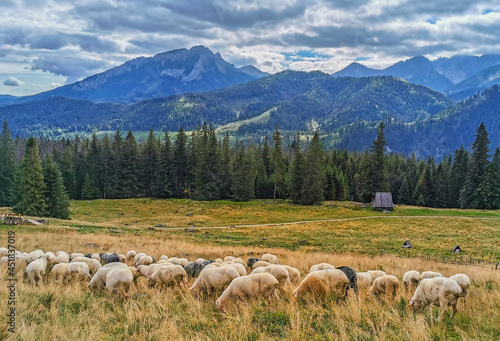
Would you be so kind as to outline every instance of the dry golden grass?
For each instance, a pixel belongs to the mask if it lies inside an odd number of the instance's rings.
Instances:
[[[215,296],[202,301],[192,297],[190,293],[174,288],[161,290],[147,288],[142,277],[128,298],[113,297],[105,293],[92,295],[81,281],[62,286],[49,280],[39,288],[20,280],[17,289],[17,334],[13,335],[6,330],[6,281],[0,279],[0,339],[13,340],[266,340],[274,339],[313,340],[492,340],[500,338],[500,272],[489,269],[440,263],[390,256],[371,257],[362,255],[299,251],[253,246],[204,244],[191,241],[181,234],[167,234],[156,232],[141,235],[127,234],[117,235],[78,233],[72,229],[62,230],[58,228],[32,230],[16,229],[16,247],[20,250],[34,250],[40,248],[45,251],[90,252],[116,251],[122,253],[132,249],[158,257],[163,254],[170,256],[184,255],[191,260],[201,257],[211,259],[228,255],[239,256],[246,259],[251,252],[259,254],[270,252],[277,255],[281,263],[295,266],[305,275],[311,265],[321,262],[329,262],[337,266],[348,265],[359,271],[371,269],[382,269],[401,278],[402,274],[409,269],[438,271],[447,276],[460,272],[465,273],[474,281],[467,308],[461,304],[454,320],[447,318],[441,323],[436,323],[437,309],[433,310],[433,321],[427,312],[415,314],[405,305],[412,293],[400,292],[394,301],[378,300],[363,292],[359,308],[352,296],[345,302],[339,302],[331,297],[321,300],[295,302],[291,296],[293,285],[281,296],[281,302],[252,301],[235,303],[222,312],[215,308]],[[6,230],[0,230],[0,240],[6,240]],[[97,243],[99,248],[84,247],[88,243]]]

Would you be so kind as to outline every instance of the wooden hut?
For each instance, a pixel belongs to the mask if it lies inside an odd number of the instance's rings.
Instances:
[[[394,209],[395,205],[393,204],[392,197],[392,193],[390,192],[377,192],[375,196],[375,200],[372,203],[373,208],[378,211],[382,211],[384,210],[391,211]]]

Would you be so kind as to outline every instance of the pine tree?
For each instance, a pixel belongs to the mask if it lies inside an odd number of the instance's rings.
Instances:
[[[336,196],[336,191],[335,174],[334,170],[329,163],[326,167],[325,169],[325,173],[324,198],[329,201],[335,200]]]
[[[159,165],[155,171],[156,177],[156,186],[154,191],[156,196],[167,198],[173,197],[175,189],[174,183],[173,166],[173,159],[171,143],[168,131],[165,131],[164,140],[161,145],[159,157]]]
[[[15,210],[17,212],[24,215],[35,216],[45,216],[47,213],[47,205],[45,193],[46,188],[44,183],[42,170],[37,141],[34,137],[30,137],[27,141],[24,156],[21,162],[18,175],[19,176],[18,187],[19,197],[20,201],[16,203]]]
[[[125,198],[130,198],[137,197],[139,192],[138,177],[138,155],[137,144],[134,135],[130,129],[124,141],[123,150],[123,167],[121,171],[122,177],[122,193]]]
[[[82,187],[81,192],[82,199],[87,200],[95,199],[96,197],[96,189],[93,182],[88,173],[86,173]]]
[[[414,191],[413,194],[413,201],[419,206],[428,206],[429,200],[428,196],[429,192],[430,180],[429,172],[427,167],[426,165],[418,181]]]
[[[233,163],[233,172],[232,176],[233,180],[232,184],[233,200],[236,201],[248,201],[254,199],[254,187],[255,177],[253,163],[253,157],[250,148],[245,149],[242,143],[239,143]]]
[[[342,170],[337,167],[334,168],[335,190],[335,199],[339,201],[343,201],[348,200],[349,191],[347,183],[345,179],[344,172],[343,174]]]
[[[477,190],[483,175],[485,172],[488,165],[489,140],[485,125],[481,123],[477,131],[475,140],[472,146],[472,155],[468,167],[464,185],[460,192],[459,202],[461,208],[465,209],[470,208],[475,208],[472,204],[476,202]]]
[[[187,140],[186,136],[182,127],[180,127],[175,141],[174,156],[173,164],[174,166],[174,176],[175,196],[180,198],[185,196],[185,192],[187,188],[187,175],[188,171],[187,164],[187,157],[186,144]]]
[[[101,164],[102,156],[101,148],[99,142],[99,141],[95,133],[93,133],[90,142],[90,146],[87,157],[86,163],[87,167],[87,171],[93,183],[97,193],[98,189],[100,194],[102,187],[102,179],[101,181],[102,173],[102,162]]]
[[[411,194],[410,185],[406,175],[404,175],[403,178],[398,194],[398,202],[396,203],[403,204],[409,204],[411,201]]]
[[[489,165],[488,165],[477,190],[477,194],[472,205],[473,207],[481,209],[500,209],[500,148],[497,147],[493,158]]]
[[[274,190],[273,198],[274,202],[277,198],[283,198],[285,189],[285,171],[286,173],[285,163],[282,146],[282,138],[277,123],[274,128],[273,137],[274,145],[272,153],[274,183]]]
[[[297,133],[297,137],[293,146],[294,154],[291,165],[290,170],[290,181],[289,192],[292,202],[292,203],[296,204],[300,203],[302,187],[304,179],[304,172],[305,168],[303,155],[300,149],[300,135],[301,134]]]
[[[220,154],[215,133],[212,124],[208,128],[205,121],[197,144],[196,157],[197,161],[194,171],[193,183],[191,197],[196,200],[218,200],[220,197],[219,178]]]
[[[384,123],[380,123],[376,140],[373,143],[370,151],[368,164],[366,166],[364,175],[365,179],[364,188],[361,196],[362,196],[363,201],[368,202],[372,201],[376,192],[386,192],[390,189],[386,167],[385,154],[386,141],[384,135],[384,130],[385,126]]]
[[[0,139],[0,206],[9,206],[14,204],[14,187],[16,168],[16,159],[14,145],[11,132],[9,128],[6,120],[4,120],[2,132]]]
[[[231,197],[231,160],[230,141],[229,134],[226,132],[222,142],[222,149],[220,173],[220,197],[223,199],[227,199]]]
[[[449,189],[447,203],[447,207],[454,208],[460,207],[459,202],[460,191],[463,186],[465,182],[467,172],[467,168],[469,161],[469,156],[463,145],[459,149],[455,151],[454,161],[452,165],[449,183]]]
[[[119,130],[117,130],[113,138],[113,143],[112,141],[111,148],[112,152],[110,160],[111,169],[110,180],[110,191],[109,196],[112,198],[123,198],[123,177],[122,170],[124,166],[124,157],[123,152],[124,144]]]
[[[139,173],[141,174],[142,186],[144,189],[145,195],[148,197],[152,196],[154,192],[154,188],[156,187],[156,179],[155,172],[158,166],[158,156],[157,143],[156,139],[154,135],[153,129],[150,129],[149,135],[143,148],[141,154],[140,170]]]
[[[74,158],[73,151],[72,147],[68,145],[65,149],[62,157],[60,170],[62,175],[63,183],[68,193],[70,199],[77,199],[76,188],[76,174],[74,162]]]
[[[113,185],[113,176],[115,172],[113,168],[114,163],[114,159],[111,141],[110,140],[106,133],[102,141],[102,145],[101,173],[101,186],[100,190],[102,195],[102,198],[106,199],[112,197],[114,192]]]
[[[69,219],[70,212],[69,209],[69,197],[64,186],[62,175],[57,165],[54,161],[52,155],[48,154],[44,159],[43,174],[46,190],[45,195],[47,199],[47,215],[51,217],[62,219]]]
[[[306,164],[307,166],[304,175],[304,179],[301,192],[302,194],[300,202],[305,205],[312,205],[320,203],[324,200],[323,191],[324,176],[323,167],[323,152],[321,146],[321,140],[320,142],[318,131],[315,131],[311,144],[307,152],[306,159]]]

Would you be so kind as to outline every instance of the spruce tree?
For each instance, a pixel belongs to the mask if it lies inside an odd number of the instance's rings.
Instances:
[[[284,197],[285,187],[285,177],[286,167],[283,153],[282,142],[282,137],[277,124],[276,123],[273,134],[273,139],[274,145],[272,153],[273,169],[273,179],[274,183],[273,200]]]
[[[157,143],[156,139],[154,135],[153,129],[150,129],[148,137],[145,144],[142,149],[141,155],[140,170],[139,172],[141,176],[142,186],[144,190],[144,194],[148,197],[152,196],[154,192],[154,188],[157,188],[155,172],[158,166],[158,154]]]
[[[165,131],[163,144],[161,144],[159,156],[158,166],[155,171],[156,177],[156,186],[154,191],[156,196],[167,198],[173,197],[175,189],[174,183],[173,168],[174,168],[173,161],[172,147],[168,131]]]
[[[396,203],[403,204],[410,204],[411,200],[411,194],[410,185],[406,175],[404,175],[403,178],[398,194],[398,202]]]
[[[76,174],[74,162],[73,148],[68,145],[65,149],[62,157],[60,170],[62,175],[64,185],[68,193],[70,199],[77,199],[76,184]]]
[[[69,209],[69,197],[65,187],[64,186],[62,175],[57,165],[54,161],[52,155],[49,154],[44,157],[43,174],[46,190],[45,195],[47,199],[47,216],[62,219],[69,219],[70,212]]]
[[[122,193],[125,198],[130,198],[137,197],[139,192],[138,175],[138,158],[139,158],[136,140],[131,130],[130,129],[124,141],[123,148],[123,167],[121,171],[122,177]]]
[[[11,132],[9,128],[6,120],[4,120],[2,132],[0,139],[0,206],[9,206],[14,204],[14,192],[13,194],[14,187],[16,168],[16,161],[14,143]]]
[[[86,163],[87,167],[87,171],[90,177],[93,182],[95,189],[101,191],[102,187],[102,154],[101,149],[98,138],[95,133],[93,133],[90,142],[89,151],[88,151]]]
[[[253,162],[253,156],[250,148],[245,149],[242,143],[240,142],[237,147],[236,155],[233,161],[232,176],[233,181],[232,183],[233,201],[248,201],[254,199],[254,188],[255,176]]]
[[[174,158],[173,162],[174,170],[174,176],[175,196],[180,198],[184,197],[187,185],[187,174],[188,170],[187,161],[187,155],[186,146],[187,140],[186,136],[182,127],[180,127],[176,137],[174,151]]]
[[[101,153],[102,157],[101,162],[101,186],[100,190],[101,192],[102,198],[106,199],[112,197],[114,192],[113,185],[113,176],[115,171],[113,168],[114,163],[114,159],[112,147],[112,144],[107,134],[106,133],[102,140],[102,144]]]
[[[87,200],[95,199],[96,197],[96,189],[93,182],[88,173],[86,173],[82,187],[81,192],[82,199]]]
[[[323,153],[318,131],[315,131],[314,135],[306,155],[306,167],[304,175],[304,179],[301,192],[302,195],[300,201],[304,205],[312,205],[320,203],[324,200],[323,191],[324,178],[323,163]]]
[[[363,201],[368,202],[372,201],[376,192],[385,192],[389,191],[389,185],[387,172],[386,168],[385,153],[386,141],[384,135],[385,124],[382,122],[379,127],[376,140],[373,143],[370,152],[368,162],[366,165],[364,176],[364,187],[362,195]]]
[[[111,148],[112,152],[110,160],[111,171],[110,178],[110,191],[109,196],[112,198],[123,198],[123,176],[122,171],[124,166],[124,159],[123,150],[124,146],[123,139],[119,130],[117,130],[113,138],[113,143],[112,141]]]
[[[450,178],[449,183],[449,190],[447,202],[447,207],[454,208],[460,207],[459,202],[460,191],[463,186],[465,182],[467,172],[467,168],[469,161],[469,156],[463,145],[458,149],[456,150],[451,170]]]
[[[475,140],[472,146],[472,155],[467,170],[465,182],[463,187],[460,191],[459,203],[461,208],[465,209],[470,208],[474,208],[473,203],[476,202],[477,190],[488,165],[489,140],[485,125],[481,123],[477,131]]]
[[[497,147],[493,158],[489,165],[488,165],[479,185],[475,198],[472,204],[473,207],[481,209],[500,209],[500,148]]]
[[[227,199],[231,197],[231,160],[230,141],[229,134],[226,132],[222,142],[221,158],[220,177],[220,197],[223,199]]]
[[[325,200],[331,201],[336,199],[336,191],[335,172],[334,170],[329,163],[326,165],[325,172],[325,173],[324,196]]]
[[[24,155],[18,173],[19,179],[18,183],[19,187],[18,189],[20,201],[15,204],[15,211],[23,215],[36,216],[45,216],[47,213],[47,200],[45,194],[46,187],[44,182],[37,141],[32,135],[27,141]]]
[[[297,137],[293,146],[294,154],[291,165],[290,170],[290,181],[289,192],[292,203],[296,204],[300,203],[301,199],[301,195],[302,187],[304,179],[304,169],[305,171],[304,158],[300,146],[300,135],[301,134],[297,133]]]

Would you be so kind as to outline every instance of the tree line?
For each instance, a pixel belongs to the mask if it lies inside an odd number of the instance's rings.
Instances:
[[[188,135],[181,127],[172,140],[168,131],[157,137],[151,129],[146,141],[138,143],[130,130],[124,139],[118,129],[113,136],[96,137],[54,140],[13,138],[6,121],[4,123],[0,143],[0,206],[11,206],[20,214],[69,218],[69,199],[100,199],[147,197],[168,198],[190,198],[196,200],[210,200],[231,199],[237,201],[246,201],[254,199],[289,199],[293,204],[314,205],[326,200],[350,200],[366,202],[373,200],[375,192],[392,191],[394,203],[434,207],[496,209],[500,208],[500,148],[496,149],[494,155],[490,155],[488,134],[483,123],[479,127],[470,154],[463,146],[437,163],[432,157],[418,161],[414,155],[407,157],[401,154],[387,153],[383,122],[379,127],[377,136],[370,149],[363,152],[349,152],[345,150],[324,150],[317,130],[308,142],[299,133],[290,145],[284,146],[282,136],[276,125],[270,142],[267,138],[261,144],[248,141],[230,142],[229,134],[219,139],[212,124],[205,124]]]

